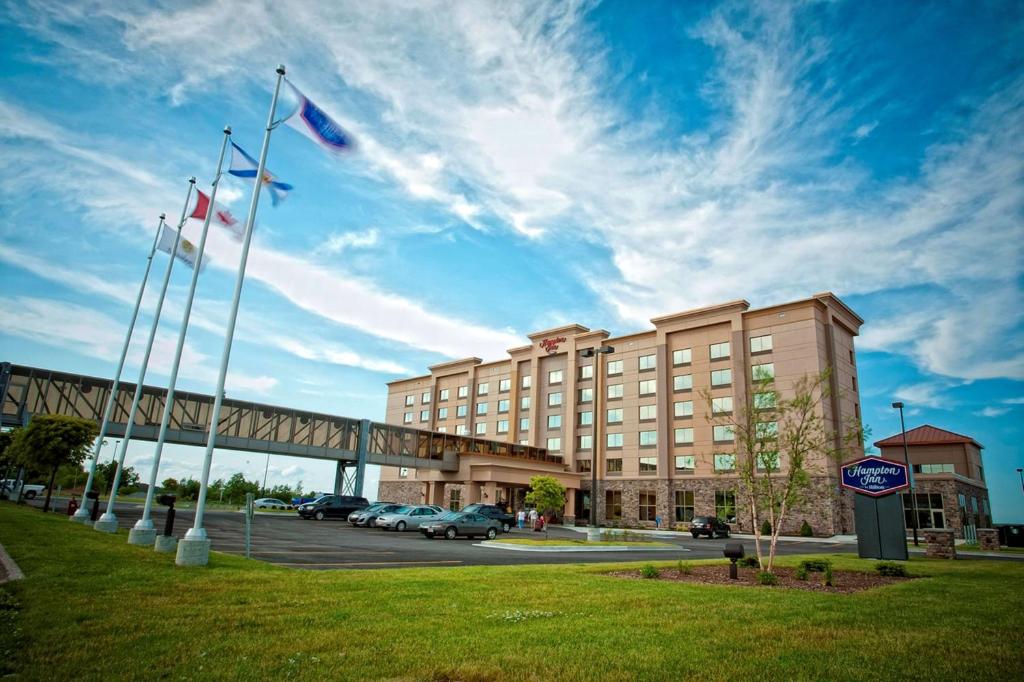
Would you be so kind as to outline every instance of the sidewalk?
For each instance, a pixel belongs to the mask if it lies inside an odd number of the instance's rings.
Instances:
[[[677,531],[665,529],[640,529],[606,528],[602,527],[600,532],[610,534],[621,534],[626,533],[648,535],[655,537],[672,538],[680,538],[691,535],[688,531]],[[853,535],[835,535],[827,537],[780,536],[778,540],[786,542],[857,544],[857,537]],[[754,540],[754,534],[730,533],[730,538],[745,540]],[[560,528],[586,534],[588,527],[564,526]]]

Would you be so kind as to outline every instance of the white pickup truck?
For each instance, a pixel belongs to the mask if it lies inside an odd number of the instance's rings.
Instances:
[[[12,479],[0,480],[0,490],[10,498],[13,499],[17,497],[19,493],[19,489],[23,489],[22,495],[24,499],[30,500],[43,493],[46,489],[45,485],[25,484],[18,486],[16,480]]]

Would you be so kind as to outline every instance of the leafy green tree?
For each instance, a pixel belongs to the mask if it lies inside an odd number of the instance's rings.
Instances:
[[[101,492],[107,491],[112,484],[117,470],[117,463],[115,459],[101,464],[97,464],[94,479],[94,489]],[[123,469],[119,486],[119,493],[124,492],[128,489],[138,486],[140,477],[133,467],[128,466]]]
[[[27,428],[18,431],[8,449],[14,449],[14,456],[27,467],[50,473],[46,499],[43,508],[44,512],[49,511],[54,481],[59,467],[65,464],[80,465],[87,455],[88,447],[97,436],[98,428],[94,422],[77,417],[61,415],[38,415],[32,418]]]
[[[190,478],[185,478],[180,481],[178,487],[178,495],[181,500],[197,500],[200,489],[200,481]]]
[[[230,477],[225,486],[225,497],[231,504],[242,504],[247,493],[259,494],[260,486],[258,482],[254,481],[247,481],[241,472],[237,472]]]
[[[161,487],[171,493],[176,493],[179,487],[179,480],[170,477],[161,482]]]
[[[280,499],[288,503],[293,495],[294,493],[293,489],[289,486],[285,484],[279,484],[270,489],[267,496]]]
[[[530,483],[531,489],[525,496],[526,503],[534,506],[543,514],[559,513],[564,509],[566,488],[559,483],[555,478],[548,476],[532,476]]]
[[[12,478],[11,471],[18,464],[15,459],[13,450],[10,450],[10,446],[13,441],[16,430],[12,429],[7,431],[0,432],[0,476],[5,480]],[[0,489],[0,497],[6,500],[7,492]]]

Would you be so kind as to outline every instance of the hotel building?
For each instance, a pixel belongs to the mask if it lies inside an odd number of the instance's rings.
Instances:
[[[390,382],[385,421],[395,425],[546,448],[556,463],[479,456],[466,459],[455,472],[384,468],[378,498],[409,503],[429,502],[457,508],[478,501],[519,508],[533,474],[555,475],[568,489],[564,522],[588,521],[592,465],[598,467],[597,516],[603,525],[653,526],[658,518],[664,527],[687,522],[695,515],[715,515],[729,520],[736,530],[750,531],[750,521],[738,489],[733,431],[721,422],[758,390],[756,378],[768,372],[783,399],[799,379],[831,369],[832,395],[821,403],[819,414],[841,448],[840,431],[860,414],[854,341],[863,320],[830,292],[757,310],[740,300],[651,319],[653,329],[617,337],[576,324],[529,334],[530,344],[508,350],[506,359],[486,362],[474,357],[431,366],[427,375]],[[812,483],[809,503],[792,515],[785,531],[796,531],[805,519],[818,536],[852,531],[852,503],[838,485],[838,461],[822,456],[806,464]],[[600,385],[595,385],[594,359],[583,355],[588,348],[612,345],[612,354],[601,355]],[[602,443],[594,443],[594,421],[601,419]],[[842,458],[847,461],[863,454],[859,445]],[[787,460],[782,452],[780,466],[784,472]]]

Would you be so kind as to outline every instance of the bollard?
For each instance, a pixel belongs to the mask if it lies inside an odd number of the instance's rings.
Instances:
[[[725,545],[723,552],[725,557],[731,559],[730,570],[730,580],[738,580],[738,572],[737,561],[745,556],[745,551],[742,543],[736,542],[730,542]]]
[[[86,495],[87,499],[93,501],[90,519],[93,523],[98,519],[99,513],[99,491],[89,491]]]
[[[174,506],[177,497],[173,495],[162,495],[157,498],[157,502],[168,507],[163,534],[155,538],[154,551],[164,553],[171,553],[176,551],[177,547],[177,540],[173,535],[173,528],[176,512]]]

